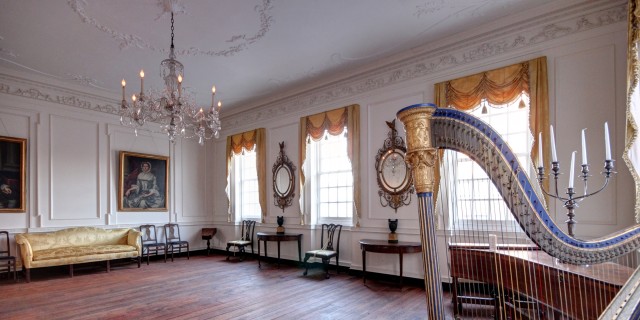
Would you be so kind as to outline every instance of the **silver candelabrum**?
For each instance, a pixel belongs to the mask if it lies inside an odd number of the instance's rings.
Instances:
[[[569,236],[574,237],[574,227],[577,222],[574,218],[575,216],[574,210],[578,207],[578,203],[582,202],[586,198],[597,194],[606,188],[612,175],[616,173],[613,169],[614,167],[614,161],[611,157],[611,152],[609,138],[609,132],[607,122],[604,126],[605,132],[605,152],[604,171],[600,173],[603,174],[605,178],[603,185],[596,191],[589,193],[588,189],[589,167],[587,160],[585,129],[582,130],[582,155],[583,161],[581,173],[578,177],[582,179],[584,185],[583,194],[577,196],[573,184],[574,177],[573,176],[576,150],[572,153],[570,169],[570,176],[566,194],[568,196],[564,196],[559,192],[558,183],[558,178],[560,174],[560,166],[557,159],[554,134],[552,125],[550,131],[551,135],[552,167],[549,175],[550,179],[553,178],[553,187],[554,193],[549,190],[545,190],[543,183],[545,178],[545,170],[543,164],[541,134],[539,136],[539,155],[537,179],[542,192],[550,197],[557,199],[564,202],[564,206],[567,210],[568,219],[566,221]]]

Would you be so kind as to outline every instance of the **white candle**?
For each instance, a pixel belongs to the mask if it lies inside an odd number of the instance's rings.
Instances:
[[[574,175],[575,159],[576,151],[573,151],[571,157],[570,167],[569,178],[569,182],[568,186],[569,188],[573,188],[574,186]]]
[[[222,105],[221,101],[219,101],[218,104],[218,112],[220,112]]]
[[[605,160],[611,160],[611,152],[610,141],[608,124],[606,121],[604,125],[605,133]]]
[[[584,130],[583,128],[581,133],[582,151],[582,165],[587,165],[588,163],[587,158],[586,139],[585,135],[586,127]]]
[[[178,97],[181,97],[182,83],[183,79],[181,75],[178,75]]]
[[[538,166],[539,168],[543,168],[544,167],[543,156],[542,136],[542,135],[541,131],[540,133],[539,131],[538,150]]]
[[[141,87],[140,92],[142,93],[144,90],[144,71],[142,70],[140,71]]]
[[[122,100],[125,100],[125,91],[126,81],[123,79],[121,83],[122,85]]]
[[[557,162],[557,156],[556,149],[554,131],[552,124],[550,127],[551,151],[552,153],[552,162]]]

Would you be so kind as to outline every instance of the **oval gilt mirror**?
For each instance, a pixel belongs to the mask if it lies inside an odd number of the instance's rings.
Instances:
[[[295,177],[294,173],[296,169],[292,162],[288,158],[284,151],[284,141],[279,144],[280,148],[280,152],[278,157],[272,168],[273,178],[274,204],[279,207],[284,211],[285,208],[291,205],[294,196],[295,184]]]
[[[414,191],[411,169],[405,162],[406,147],[403,138],[398,136],[395,127],[395,119],[390,122],[386,122],[391,130],[388,135],[388,137],[384,142],[384,146],[378,152],[375,165],[381,205],[385,207],[389,206],[397,212],[397,208],[403,205],[408,205],[411,201],[411,195]]]

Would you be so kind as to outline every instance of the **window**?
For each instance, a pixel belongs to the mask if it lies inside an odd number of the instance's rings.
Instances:
[[[511,222],[515,221],[500,194],[487,175],[477,163],[465,155],[448,149],[445,154],[444,183],[450,181],[455,191],[446,196],[449,200],[450,226],[456,229],[482,229],[491,230],[499,227],[504,229],[506,225],[515,227],[514,223],[503,223],[507,221]],[[517,156],[524,168],[532,168],[529,152],[533,142],[533,137],[529,129],[529,107],[528,98],[524,93],[520,98],[507,105],[486,108],[486,101],[483,100],[480,105],[470,113],[480,118],[493,127],[499,133]],[[446,191],[449,187],[445,186],[441,190]],[[527,175],[531,176],[531,171],[526,171]],[[520,105],[521,99],[524,105]]]
[[[311,185],[311,200],[312,206],[311,211],[316,223],[321,223],[333,221],[339,221],[344,224],[350,224],[353,216],[353,178],[351,164],[347,154],[347,147],[346,128],[344,134],[340,134],[335,136],[325,133],[325,137],[317,141],[310,141],[308,150],[311,170],[311,175],[313,178]]]
[[[314,224],[331,223],[359,226],[360,216],[360,120],[359,105],[356,104],[307,116],[300,118],[300,134],[299,138],[300,158],[300,199],[301,219],[302,223]]]
[[[236,221],[247,219],[261,219],[261,209],[259,201],[258,178],[256,166],[256,154],[255,150],[248,151],[244,149],[241,154],[233,154],[232,170],[234,179],[234,196],[233,201]]]

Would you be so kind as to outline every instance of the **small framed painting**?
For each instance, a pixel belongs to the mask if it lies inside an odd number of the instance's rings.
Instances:
[[[13,213],[26,211],[26,139],[8,137],[0,136],[0,213]]]
[[[169,157],[120,151],[119,157],[120,161],[120,175],[118,193],[118,211],[168,211],[168,193]]]

